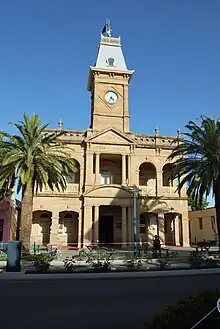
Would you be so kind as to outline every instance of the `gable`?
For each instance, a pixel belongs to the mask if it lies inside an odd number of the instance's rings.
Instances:
[[[102,132],[94,136],[91,137],[86,141],[89,142],[100,144],[109,144],[126,145],[133,144],[133,141],[129,138],[123,134],[120,133],[112,129],[109,129],[109,130]]]

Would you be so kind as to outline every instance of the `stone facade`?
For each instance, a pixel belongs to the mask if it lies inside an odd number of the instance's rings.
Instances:
[[[120,38],[107,37],[101,36],[98,56],[95,66],[90,67],[88,83],[88,89],[91,93],[91,127],[85,131],[65,130],[62,138],[78,165],[78,171],[72,174],[65,192],[51,191],[47,188],[38,193],[34,199],[32,241],[42,244],[84,246],[94,243],[109,244],[126,248],[131,247],[133,243],[133,218],[137,215],[137,240],[141,243],[151,243],[154,235],[159,235],[163,245],[178,245],[189,246],[189,231],[188,208],[186,190],[182,190],[181,194],[176,193],[176,182],[170,183],[167,179],[169,164],[166,159],[178,142],[178,137],[160,136],[158,129],[155,129],[155,134],[137,134],[130,131],[130,124],[128,95],[129,85],[134,71],[127,69],[122,51]],[[137,211],[135,211],[134,205],[135,199],[137,203]],[[134,187],[138,189],[138,193],[134,192]]]
[[[195,244],[199,241],[209,240],[211,241],[215,241],[217,244],[218,238],[217,226],[216,217],[216,211],[215,207],[211,207],[203,210],[191,211],[189,211],[190,229],[190,236],[191,244]]]

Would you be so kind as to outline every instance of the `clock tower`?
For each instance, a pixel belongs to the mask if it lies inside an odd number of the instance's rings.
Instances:
[[[133,70],[128,70],[122,50],[120,37],[112,37],[109,24],[107,24],[103,30],[106,30],[106,35],[101,34],[101,38],[98,51],[98,54],[95,66],[90,67],[88,83],[88,89],[91,93],[91,124],[90,128],[96,131],[101,131],[101,130],[113,127],[123,132],[129,132],[129,120],[128,97],[128,88],[130,80],[134,72]]]

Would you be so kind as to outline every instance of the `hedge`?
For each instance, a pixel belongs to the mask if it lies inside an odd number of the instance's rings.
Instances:
[[[194,296],[189,296],[187,299],[180,301],[176,304],[167,308],[164,313],[157,315],[153,320],[146,323],[146,329],[190,329],[194,325],[201,319],[217,305],[217,301],[220,297],[219,290],[215,291],[210,291],[200,292]],[[216,309],[212,314],[203,321],[198,327],[198,329],[216,328],[220,328],[220,314]]]

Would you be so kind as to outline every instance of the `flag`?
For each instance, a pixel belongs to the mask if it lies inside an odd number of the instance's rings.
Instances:
[[[102,34],[104,34],[107,30],[107,24],[105,24],[102,30]]]

